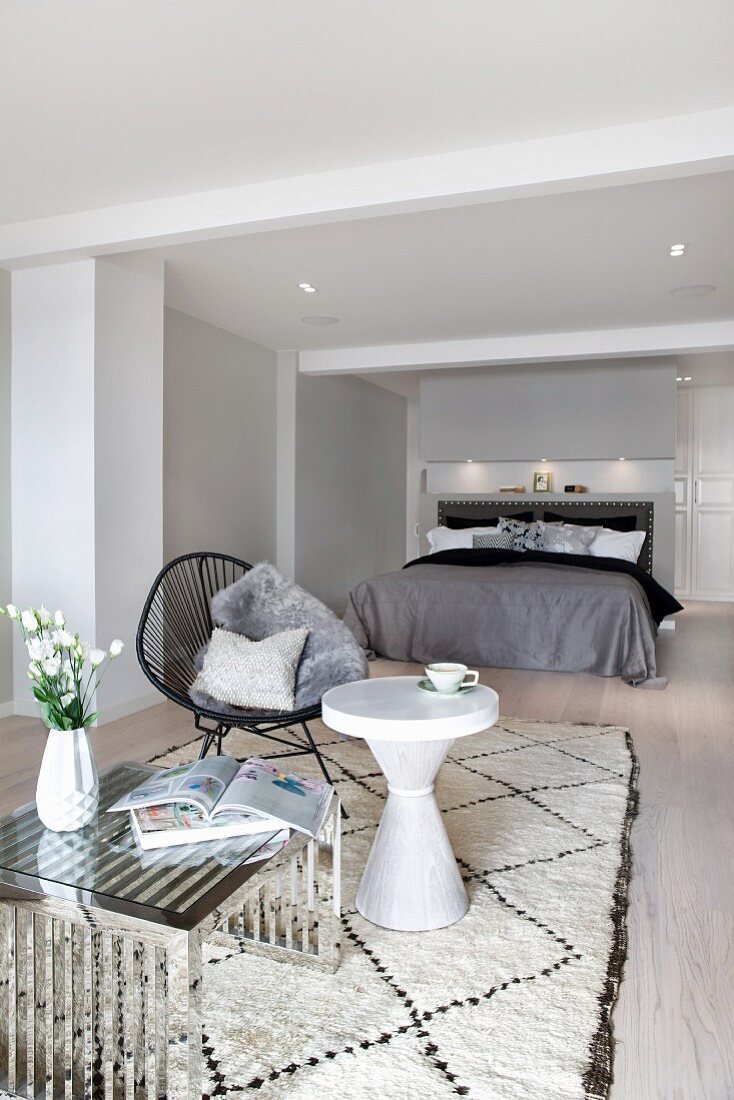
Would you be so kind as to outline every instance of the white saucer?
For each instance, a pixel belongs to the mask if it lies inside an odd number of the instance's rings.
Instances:
[[[417,685],[420,689],[444,698],[449,698],[459,696],[467,693],[473,691],[477,685],[473,684],[462,685],[458,690],[451,692],[442,692],[438,691],[430,679],[426,678],[419,681]]]

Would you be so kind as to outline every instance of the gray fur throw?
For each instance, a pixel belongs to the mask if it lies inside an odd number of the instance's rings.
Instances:
[[[212,616],[216,624],[228,630],[258,641],[277,633],[305,626],[309,631],[297,673],[295,708],[300,709],[319,703],[324,693],[333,686],[365,678],[368,674],[366,657],[349,629],[321,601],[293,582],[286,579],[269,563],[263,562],[256,565],[239,580],[216,594],[212,601]],[[192,691],[191,695],[195,702],[221,712],[229,712],[230,708],[224,704],[218,704]]]

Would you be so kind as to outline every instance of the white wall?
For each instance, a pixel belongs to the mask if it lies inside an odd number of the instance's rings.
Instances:
[[[655,459],[597,460],[551,461],[543,463],[537,457],[524,462],[510,463],[443,463],[435,462],[427,464],[427,491],[434,493],[460,492],[496,494],[500,486],[526,485],[526,492],[533,492],[534,472],[550,473],[552,492],[563,493],[565,484],[583,484],[591,493],[670,492],[674,474],[674,458]]]
[[[164,555],[167,561],[180,554],[198,550],[214,550],[232,554],[251,562],[276,558],[276,355],[271,350],[175,310],[165,309],[163,505]]]
[[[313,378],[298,374],[296,420],[295,579],[338,612],[343,611],[349,589],[365,578],[403,566],[405,558],[406,474],[406,429],[407,407],[405,398],[353,377]]]
[[[9,272],[0,269],[0,604],[4,605],[11,600],[12,591],[11,548],[10,410],[11,390],[11,306],[10,295],[11,281]],[[0,621],[0,717],[9,708],[13,693],[11,624],[4,616]]]

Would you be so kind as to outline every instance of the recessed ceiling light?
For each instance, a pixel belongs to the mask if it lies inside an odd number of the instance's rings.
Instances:
[[[541,458],[540,461],[544,463],[549,461],[548,460],[547,458],[546,458]]]
[[[299,290],[300,289],[306,293],[315,293],[318,289],[310,283],[298,283]]]
[[[473,461],[473,459],[469,458],[465,460],[468,463],[472,463]]]
[[[692,376],[684,376],[683,380],[686,381],[690,381],[692,380]]]
[[[674,244],[670,246],[670,256],[679,256],[683,255],[685,248],[685,244]]]
[[[619,457],[618,461],[623,462],[627,461],[626,460],[626,457],[622,456],[623,457]]]
[[[680,382],[683,380],[681,375],[676,377],[676,382]]]
[[[714,293],[717,288],[715,285],[707,284],[697,284],[695,285],[683,286],[672,289],[670,292],[673,296],[684,299],[689,299],[701,297]]]
[[[339,323],[339,319],[331,316],[317,316],[307,316],[302,318],[302,323],[309,325],[323,326],[336,324]]]

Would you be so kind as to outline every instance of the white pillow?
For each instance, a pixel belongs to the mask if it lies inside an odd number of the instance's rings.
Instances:
[[[231,705],[262,710],[293,711],[295,703],[296,672],[309,631],[303,627],[276,634],[257,642],[235,633],[219,628],[214,628],[201,670],[191,688]]]
[[[427,532],[426,536],[429,544],[429,553],[434,553],[445,550],[454,549],[471,549],[473,545],[473,535],[478,534],[484,534],[497,531],[497,527],[490,527],[482,526],[454,530],[443,526],[439,526]]]
[[[589,552],[592,556],[614,558],[636,563],[646,537],[645,531],[618,532],[602,527],[594,540],[590,545]]]

